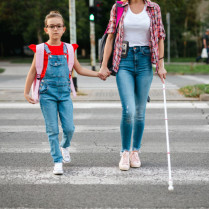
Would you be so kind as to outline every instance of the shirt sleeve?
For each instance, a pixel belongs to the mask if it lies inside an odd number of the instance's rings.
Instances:
[[[34,44],[32,44],[28,46],[35,54],[36,52],[36,45]]]
[[[76,50],[79,46],[78,44],[72,44],[72,45],[74,49],[74,54]]]
[[[157,21],[158,35],[158,39],[163,39],[161,38],[165,39],[166,36],[164,26],[162,20],[161,11],[159,5],[157,8]]]
[[[116,11],[117,7],[116,9],[116,4],[114,4],[111,10],[110,15],[110,19],[108,24],[107,31],[105,31],[109,34],[110,33],[115,33],[116,27],[116,19],[117,19],[116,15]]]

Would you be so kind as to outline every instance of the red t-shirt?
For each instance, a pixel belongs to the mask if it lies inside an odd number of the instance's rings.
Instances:
[[[48,47],[51,52],[51,55],[64,55],[63,46],[64,43],[62,41],[60,46],[52,46],[47,43],[45,43]],[[45,75],[48,63],[48,55],[44,49],[44,63],[43,70],[41,76],[41,80]],[[35,53],[36,53],[36,45],[34,44],[32,44],[28,47]],[[74,53],[75,51],[78,47],[78,45],[76,44],[72,44],[72,45],[74,49]],[[68,60],[68,54],[67,56],[67,62]]]

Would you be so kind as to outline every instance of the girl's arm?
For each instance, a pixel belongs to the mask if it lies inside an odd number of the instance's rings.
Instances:
[[[35,102],[29,95],[31,87],[36,75],[36,71],[35,64],[36,55],[35,53],[34,58],[32,64],[27,76],[25,86],[24,92],[24,96],[29,103],[35,104]]]
[[[159,60],[159,67],[158,71],[157,71],[160,78],[162,82],[163,83],[164,83],[164,79],[166,79],[166,74],[167,72],[164,67],[164,57],[163,59],[164,55],[164,40],[165,39],[161,38],[158,43],[159,45],[159,58],[163,58]]]
[[[78,74],[85,76],[94,77],[98,77],[104,80],[106,78],[100,73],[95,71],[89,70],[86,68],[82,67],[78,61],[76,55],[74,59],[74,64],[73,68],[75,69]]]

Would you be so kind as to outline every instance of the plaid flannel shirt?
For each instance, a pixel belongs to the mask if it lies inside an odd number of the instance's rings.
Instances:
[[[158,42],[161,38],[165,39],[165,32],[162,20],[160,8],[158,4],[150,1],[151,0],[145,0],[146,10],[149,16],[151,21],[150,28],[150,36],[149,45],[151,52],[151,62],[156,65],[156,70],[158,70],[159,54]],[[127,12],[128,8],[128,0],[121,5],[124,6],[124,11],[119,23],[117,32],[115,40],[113,56],[113,69],[116,73],[118,71],[121,58],[122,48],[122,44],[124,36],[124,18]],[[109,23],[107,29],[107,33],[115,33],[116,27],[116,4],[114,4],[111,11]]]

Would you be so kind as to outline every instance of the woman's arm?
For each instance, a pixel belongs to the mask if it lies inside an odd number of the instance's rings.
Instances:
[[[98,77],[102,79],[106,79],[101,73],[94,71],[86,69],[88,68],[83,68],[78,61],[76,55],[74,58],[74,64],[73,68],[75,69],[78,74],[85,76],[94,77]]]
[[[164,83],[164,79],[166,79],[166,76],[167,72],[164,67],[164,40],[165,39],[161,38],[158,43],[159,47],[159,67],[158,71],[157,71],[160,78],[162,82],[163,83]]]
[[[158,10],[157,15],[158,13],[157,20],[158,36],[158,38],[159,42],[158,40],[159,55],[158,70],[157,72],[162,82],[163,83],[164,83],[164,79],[166,79],[166,74],[167,72],[164,67],[164,40],[166,35],[165,34],[164,26],[162,21],[162,17],[160,8],[158,5],[157,10]]]
[[[110,72],[107,66],[109,58],[110,58],[111,54],[113,49],[112,49],[114,38],[114,34],[108,34],[108,35],[105,46],[104,51],[104,53],[102,65],[100,70],[100,74],[101,73],[105,76],[110,76]]]
[[[31,87],[36,75],[36,70],[35,65],[36,55],[35,53],[34,58],[32,62],[32,64],[27,76],[25,86],[24,92],[24,96],[29,103],[35,104],[35,102],[29,95]]]

